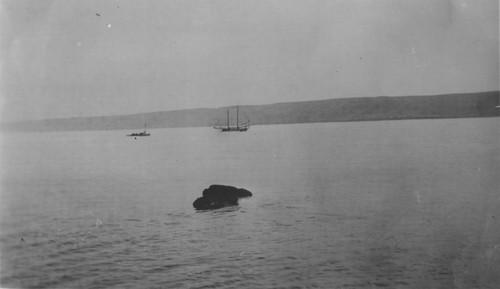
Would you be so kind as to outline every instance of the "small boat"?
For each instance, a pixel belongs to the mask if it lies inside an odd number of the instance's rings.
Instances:
[[[147,126],[145,124],[145,128],[143,132],[135,133],[133,133],[126,136],[136,137],[139,136],[139,137],[146,136],[150,136],[150,133],[147,133],[147,129],[146,131]]]
[[[227,125],[225,126],[214,126],[215,129],[219,129],[222,132],[244,132],[248,130],[250,126],[249,124],[249,120],[247,123],[240,125],[239,122],[239,106],[237,106],[236,115],[236,126],[231,126],[229,120],[229,110],[227,110]]]

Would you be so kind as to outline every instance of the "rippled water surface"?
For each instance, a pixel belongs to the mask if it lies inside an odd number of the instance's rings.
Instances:
[[[130,131],[71,132],[3,134],[1,162],[1,287],[28,288],[486,288],[500,288],[500,267],[499,118],[479,119],[422,120],[255,126],[245,133],[221,133],[209,128],[155,129],[150,137],[136,139],[124,136]],[[212,211],[194,211],[192,203],[210,184],[228,184],[253,191],[254,197],[241,200],[239,205]]]

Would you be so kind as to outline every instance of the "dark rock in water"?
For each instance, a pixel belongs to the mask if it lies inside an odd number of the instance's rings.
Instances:
[[[226,206],[237,205],[239,198],[249,197],[253,194],[247,190],[230,186],[220,185],[212,185],[203,191],[203,197],[197,199],[193,204],[194,207],[199,210],[218,209]]]
[[[252,193],[247,190],[241,188],[237,188],[232,186],[220,185],[211,185],[211,186],[203,191],[203,197],[214,198],[227,198],[234,197],[241,198],[248,197],[252,196]]]
[[[194,207],[199,210],[203,210],[216,209],[228,206],[237,205],[238,205],[238,199],[236,198],[220,199],[212,199],[205,197],[201,197],[196,200],[193,204]]]

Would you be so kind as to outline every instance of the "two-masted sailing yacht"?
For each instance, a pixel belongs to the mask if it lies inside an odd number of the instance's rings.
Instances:
[[[227,110],[227,125],[225,126],[214,126],[215,129],[219,129],[222,132],[244,132],[248,130],[250,126],[248,122],[244,124],[240,125],[239,122],[239,106],[237,106],[236,115],[236,126],[232,126],[230,125],[229,116],[229,110]]]
[[[147,130],[147,126],[146,124],[143,132],[135,133],[133,133],[126,136],[136,137],[139,136],[139,137],[144,136],[150,136],[150,133],[147,133],[146,128]]]

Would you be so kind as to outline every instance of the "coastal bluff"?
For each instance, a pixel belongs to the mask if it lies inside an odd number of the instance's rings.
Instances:
[[[240,105],[240,118],[250,121],[252,125],[290,124],[297,123],[336,122],[417,119],[496,117],[500,116],[499,102],[500,98],[499,91],[464,93],[433,95],[360,97],[352,98],[340,98],[309,101],[280,103],[261,105]],[[140,129],[147,123],[149,129],[162,128],[187,127],[212,127],[224,117],[228,111],[236,107],[220,107],[218,108],[203,108],[153,112],[124,115],[50,119],[0,123],[0,130],[5,131],[43,132],[48,131],[80,131],[103,130]],[[236,121],[231,114],[231,124]]]

